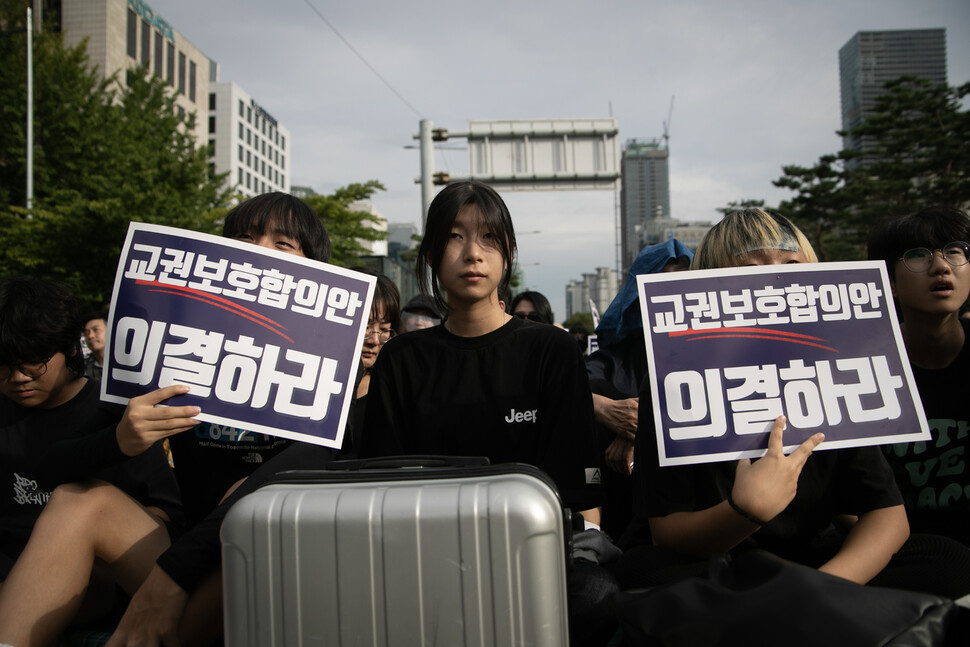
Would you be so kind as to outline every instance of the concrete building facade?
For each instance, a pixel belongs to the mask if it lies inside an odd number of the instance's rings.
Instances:
[[[910,75],[924,78],[936,84],[947,84],[946,43],[945,29],[925,29],[857,32],[839,51],[842,122],[842,129],[847,131],[860,125],[871,113],[878,96],[883,93],[884,84],[901,76]],[[843,140],[844,149],[865,150],[865,143],[847,135]]]
[[[173,90],[178,110],[196,114],[195,137],[201,146],[207,142],[206,132],[210,60],[196,47],[184,38],[143,0],[62,0],[58,9],[48,9],[44,18],[53,18],[63,34],[66,45],[77,46],[84,38],[88,38],[87,50],[91,63],[97,66],[105,76],[116,74],[120,84],[126,83],[126,70],[143,64],[156,75],[164,79]]]
[[[617,271],[612,268],[599,267],[592,273],[584,273],[582,280],[572,280],[566,287],[566,320],[577,313],[591,313],[590,301],[592,301],[599,315],[603,314],[618,292]]]
[[[659,139],[648,140],[632,139],[627,141],[622,153],[621,164],[622,186],[620,194],[620,266],[621,274],[625,275],[641,247],[645,229],[650,221],[671,217],[668,163],[668,150]]]
[[[242,197],[249,197],[271,191],[290,192],[290,131],[235,83],[215,81],[209,85],[207,128],[211,155],[217,173],[229,173],[228,181]]]
[[[44,18],[62,32],[67,45],[76,46],[87,37],[89,59],[106,77],[116,73],[119,84],[125,84],[128,69],[143,65],[171,86],[177,109],[184,114],[195,113],[196,119],[193,134],[199,146],[209,146],[211,160],[216,173],[229,172],[228,182],[242,197],[250,197],[265,191],[290,191],[290,132],[236,84],[218,80],[218,65],[184,37],[159,13],[143,0],[61,0],[45,3]]]

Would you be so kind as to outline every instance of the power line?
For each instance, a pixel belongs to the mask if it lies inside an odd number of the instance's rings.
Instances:
[[[309,0],[303,0],[313,11],[333,32],[365,65],[380,81],[421,119],[424,119],[423,115],[374,68],[364,57]]]

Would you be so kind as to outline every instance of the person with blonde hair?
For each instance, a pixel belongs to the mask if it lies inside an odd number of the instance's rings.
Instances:
[[[776,419],[771,429],[767,452],[762,458],[679,466],[660,467],[652,407],[639,407],[639,432],[635,439],[634,504],[639,520],[649,528],[637,546],[624,554],[615,569],[624,588],[664,583],[701,573],[708,557],[725,553],[735,554],[757,548],[851,581],[957,597],[969,592],[962,559],[958,565],[940,557],[951,545],[908,543],[909,527],[900,492],[880,448],[872,446],[813,452],[825,439],[821,432],[810,437],[786,456],[783,439],[786,422],[784,415]],[[808,240],[788,218],[767,209],[746,209],[728,215],[708,232],[696,251],[691,269],[708,269],[814,262],[817,258]],[[645,380],[639,395],[641,401],[651,401],[649,380]],[[958,575],[946,576],[952,565]]]
[[[690,269],[706,269],[738,266],[742,264],[770,264],[766,260],[779,254],[789,253],[783,262],[818,262],[817,255],[805,236],[791,221],[774,210],[757,208],[749,208],[731,213],[710,229],[698,246],[691,262]]]

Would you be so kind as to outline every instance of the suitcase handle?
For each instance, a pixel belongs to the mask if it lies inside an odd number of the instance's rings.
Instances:
[[[488,457],[480,456],[415,455],[392,456],[332,461],[326,465],[326,470],[347,471],[355,471],[373,469],[398,469],[434,467],[471,467],[486,466],[490,464]]]

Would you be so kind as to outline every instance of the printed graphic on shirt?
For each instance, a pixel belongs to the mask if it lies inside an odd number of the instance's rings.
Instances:
[[[13,473],[13,499],[15,503],[22,505],[45,505],[48,501],[50,497],[50,493],[39,488],[38,483],[34,480],[23,477],[16,473]]]
[[[520,411],[513,407],[503,420],[508,423],[515,423],[526,422],[537,423],[537,409],[535,409]]]
[[[954,510],[970,510],[970,481],[968,477],[966,462],[967,439],[970,428],[969,421],[939,418],[929,419],[931,432],[935,440],[893,445],[885,448],[886,456],[894,466],[898,479],[905,479],[901,486],[907,505],[915,509],[939,511]]]

